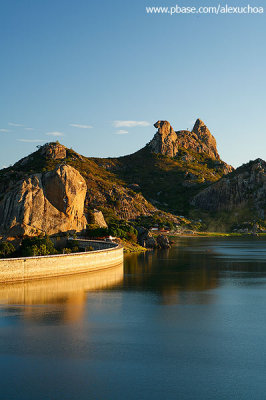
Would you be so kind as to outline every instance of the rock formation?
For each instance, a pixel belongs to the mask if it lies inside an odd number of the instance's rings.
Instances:
[[[57,142],[55,143],[49,143],[41,147],[41,155],[49,159],[49,158],[52,159],[56,160],[58,159],[62,159],[66,158],[66,147]]]
[[[225,210],[230,211],[237,207],[238,209],[241,207],[248,206],[251,210],[254,209],[260,218],[264,218],[266,204],[265,200],[266,196],[266,162],[260,159],[258,159],[240,167],[230,174],[205,189],[195,196],[191,203],[198,208],[209,211],[216,211]]]
[[[103,228],[107,228],[108,226],[101,211],[94,209],[89,212],[89,223],[97,226]]]
[[[81,231],[86,228],[87,221],[84,215],[84,202],[87,189],[86,182],[76,169],[67,165],[60,165],[52,171],[40,174],[35,174],[30,176],[24,180],[18,182],[12,190],[6,193],[0,203],[0,232],[12,236],[19,236],[26,235],[30,236],[42,233],[51,234],[70,231]]]
[[[173,157],[178,153],[177,135],[168,121],[158,121],[154,124],[154,128],[159,128],[154,137],[149,144],[151,151],[155,153],[158,153],[172,157]]]
[[[147,228],[141,227],[137,227],[138,235],[138,243],[143,247],[152,249],[157,247],[157,243],[155,239],[151,233]]]
[[[183,130],[177,131],[175,132],[168,121],[157,121],[154,125],[158,130],[154,137],[148,145],[149,149],[154,153],[158,153],[172,157],[177,156],[179,148],[189,150],[196,153],[203,153],[213,159],[220,161],[220,157],[217,150],[216,141],[205,124],[199,119],[197,119],[192,130],[193,131]]]
[[[142,216],[151,216],[157,213],[170,212],[179,215],[188,215],[191,198],[203,188],[230,172],[233,169],[221,160],[217,151],[215,140],[204,123],[197,119],[192,131],[175,131],[167,121],[158,121],[155,125],[157,132],[149,144],[133,154],[116,158],[91,158],[82,156],[57,142],[45,144],[33,153],[11,166],[0,171],[0,233],[34,234],[40,232],[53,233],[70,230],[82,230],[86,224],[85,218],[92,209],[101,210],[115,218],[126,220],[134,220]],[[93,223],[105,227],[104,218],[96,212]],[[72,190],[66,189],[69,180],[79,196],[71,196]],[[84,182],[84,191],[79,189],[77,182]],[[69,179],[71,167],[75,172],[73,178]],[[170,213],[166,218],[175,218]],[[166,157],[158,157],[157,154],[161,154]]]
[[[138,228],[137,226],[138,236],[138,243],[143,247],[150,249],[160,248],[163,249],[167,249],[171,247],[168,237],[165,235],[159,234],[156,239],[152,234],[150,230],[141,226],[139,226]]]
[[[165,235],[160,234],[159,236],[158,234],[157,241],[157,246],[162,249],[166,249],[171,247],[171,245],[167,236]]]

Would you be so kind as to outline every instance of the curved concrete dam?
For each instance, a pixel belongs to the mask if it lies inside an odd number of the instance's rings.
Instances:
[[[78,239],[79,246],[85,248],[90,246],[98,250],[69,254],[65,254],[44,256],[1,259],[0,262],[0,283],[21,281],[25,281],[33,279],[49,278],[54,277],[88,272],[97,271],[113,267],[122,263],[123,263],[123,247],[115,243],[111,242],[84,240]]]

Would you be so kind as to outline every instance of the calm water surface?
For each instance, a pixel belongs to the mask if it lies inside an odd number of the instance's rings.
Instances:
[[[0,376],[1,400],[84,400],[90,400],[203,399],[264,399],[266,391],[266,241],[261,240],[193,238],[177,241],[175,246],[168,251],[149,252],[145,254],[126,256],[125,265],[99,273],[27,283],[0,286]]]

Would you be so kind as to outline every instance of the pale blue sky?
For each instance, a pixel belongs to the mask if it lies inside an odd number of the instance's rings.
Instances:
[[[57,139],[62,143],[87,156],[117,156],[131,153],[142,147],[150,140],[155,132],[152,124],[159,119],[168,119],[175,130],[191,128],[195,119],[199,117],[204,121],[217,139],[218,149],[223,159],[235,166],[259,157],[266,159],[265,90],[266,52],[265,48],[266,30],[266,15],[173,15],[147,15],[144,7],[153,5],[172,6],[170,1],[86,0],[0,0],[0,50],[1,60],[0,119],[1,155],[0,166],[9,165],[34,150],[36,145]],[[123,123],[113,123],[126,120],[148,122],[126,128]],[[184,1],[182,5],[203,5],[202,1]],[[266,6],[265,1],[249,0],[249,4]],[[234,0],[234,6],[248,3]],[[215,5],[213,1],[206,1],[204,5]],[[86,127],[71,126],[71,124],[90,126]]]

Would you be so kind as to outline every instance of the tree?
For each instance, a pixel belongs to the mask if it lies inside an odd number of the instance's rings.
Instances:
[[[51,240],[48,235],[41,235],[36,237],[28,238],[23,239],[21,246],[21,252],[23,256],[36,256],[45,255],[56,254],[57,252],[52,241]]]

